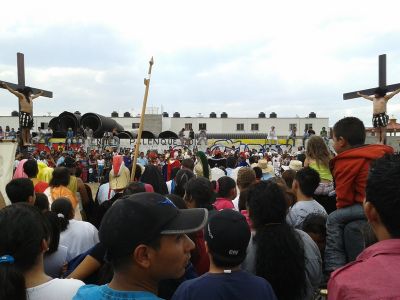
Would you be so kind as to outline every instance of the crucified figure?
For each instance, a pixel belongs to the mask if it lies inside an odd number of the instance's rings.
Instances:
[[[357,94],[362,97],[373,102],[373,117],[372,119],[373,127],[377,129],[378,133],[378,143],[382,144],[386,144],[386,126],[388,125],[389,117],[386,113],[387,107],[387,102],[395,95],[400,92],[400,88],[391,93],[387,95],[387,90],[384,88],[377,88],[374,93],[374,96],[370,96],[362,94],[359,91]]]
[[[32,89],[28,87],[23,87],[25,88],[15,90],[11,88],[4,82],[0,82],[1,86],[6,89],[13,94],[18,97],[20,109],[19,114],[19,123],[21,130],[21,138],[23,146],[30,146],[30,130],[33,126],[33,105],[32,100],[38,97],[43,95],[43,91],[41,91],[37,94],[33,94]]]

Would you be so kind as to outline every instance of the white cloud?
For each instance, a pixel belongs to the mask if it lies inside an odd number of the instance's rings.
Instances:
[[[377,82],[378,54],[388,53],[388,84],[400,81],[400,53],[397,44],[400,28],[397,13],[399,5],[396,1],[349,1],[341,0],[330,3],[315,0],[274,2],[258,0],[244,1],[213,0],[195,1],[172,0],[168,1],[67,1],[8,1],[2,4],[0,15],[0,80],[17,81],[15,51],[25,52],[27,83],[54,91],[55,98],[50,101],[42,100],[34,107],[37,113],[68,110],[95,111],[108,115],[111,110],[125,110],[133,106],[139,112],[144,90],[143,79],[147,72],[149,58],[154,54],[155,62],[148,105],[162,106],[170,112],[180,111],[182,115],[195,115],[200,112],[207,116],[211,111],[226,111],[230,116],[247,114],[253,117],[261,111],[269,112],[274,111],[280,116],[308,115],[311,110],[320,116],[329,117],[332,123],[343,116],[354,114],[370,125],[371,103],[359,100],[342,101],[342,93],[375,86]],[[7,115],[15,108],[15,103],[4,91],[0,91],[0,114]],[[388,114],[400,114],[399,100],[395,97],[388,107]]]

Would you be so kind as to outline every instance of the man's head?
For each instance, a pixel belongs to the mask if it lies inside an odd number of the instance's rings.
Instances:
[[[245,217],[237,211],[226,209],[218,212],[210,218],[210,219],[205,230],[205,239],[207,243],[207,248],[212,261],[216,267],[223,268],[233,268],[239,266],[244,260],[246,256],[246,251],[250,238],[251,233]]]
[[[375,97],[377,98],[381,98],[385,96],[387,92],[387,89],[385,88],[378,87],[374,92]]]
[[[334,125],[333,130],[333,138],[334,146],[333,144],[335,150],[338,154],[344,151],[357,146],[364,145],[366,136],[365,127],[362,121],[355,117],[347,117],[340,120]]]
[[[37,175],[39,170],[38,169],[37,161],[34,159],[29,159],[24,163],[23,167],[24,171],[29,178],[35,178]]]
[[[25,202],[33,205],[35,201],[35,195],[33,182],[30,179],[26,178],[17,178],[19,179],[14,179],[9,182],[6,186],[6,193],[11,203]]]
[[[203,229],[207,219],[207,211],[203,209],[190,209],[180,210],[167,198],[155,193],[138,193],[118,200],[107,212],[103,218],[99,232],[99,237],[101,242],[107,250],[107,257],[111,262],[114,268],[114,273],[126,274],[128,276],[140,277],[144,280],[150,278],[155,282],[165,279],[179,278],[183,275],[190,256],[190,252],[194,247],[193,243],[185,234]]]
[[[393,155],[388,155],[373,162],[370,169],[366,189],[366,198],[364,206],[364,210],[368,220],[379,240],[387,238],[400,238],[400,154],[395,154]]]
[[[313,169],[309,167],[305,167],[296,172],[292,187],[298,196],[299,192],[305,196],[310,198],[314,196],[314,192],[319,185],[320,181],[320,176],[318,172]]]
[[[194,161],[190,158],[187,158],[183,159],[181,163],[181,167],[182,169],[186,169],[192,171],[194,170]]]

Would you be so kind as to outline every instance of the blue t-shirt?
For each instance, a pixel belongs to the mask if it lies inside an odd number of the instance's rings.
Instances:
[[[108,285],[96,286],[98,285],[86,285],[79,288],[78,293],[74,296],[73,300],[96,300],[100,299],[109,300],[114,300],[112,299],[119,300],[123,299],[126,300],[163,300],[150,292],[142,291],[120,291],[114,290],[108,287]]]
[[[197,278],[183,282],[178,288],[172,298],[172,300],[201,300],[205,299],[210,300],[218,299],[219,300],[233,300],[246,299],[250,300],[254,299],[275,300],[277,299],[271,285],[263,278],[262,278],[241,270],[230,273],[206,273]]]

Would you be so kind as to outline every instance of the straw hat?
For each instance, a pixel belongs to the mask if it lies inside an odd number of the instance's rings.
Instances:
[[[262,171],[262,173],[269,173],[274,174],[274,169],[272,165],[266,160],[264,159],[260,159],[258,162],[258,167],[260,167]]]
[[[302,170],[303,165],[301,161],[297,160],[291,160],[289,164],[289,166],[282,166],[282,169],[287,170],[292,169],[290,170],[299,171],[301,168]]]

